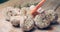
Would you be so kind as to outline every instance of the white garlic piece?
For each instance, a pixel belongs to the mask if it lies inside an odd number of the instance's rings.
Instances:
[[[18,26],[19,25],[20,27],[20,16],[13,16],[10,18],[10,22],[11,22],[13,26]]]
[[[20,16],[20,27],[23,27],[24,23],[27,18],[26,16]]]
[[[30,7],[30,11],[31,10],[36,7],[33,5],[31,5]]]

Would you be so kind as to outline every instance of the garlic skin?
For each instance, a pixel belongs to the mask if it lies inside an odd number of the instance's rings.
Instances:
[[[15,16],[20,15],[20,9],[19,8],[9,7],[5,7],[7,8],[3,8],[2,13],[4,15],[6,19],[10,19],[11,16]]]
[[[53,10],[49,10],[45,11],[46,13],[46,17],[50,19],[50,21],[53,21],[54,20],[56,16],[56,12]]]
[[[0,20],[0,32],[8,32],[12,30],[12,24],[9,22],[4,20]]]
[[[34,26],[34,21],[31,15],[28,15],[26,20],[24,22],[23,30],[26,31],[27,31],[31,30]]]
[[[35,16],[34,22],[35,21],[36,26],[38,26],[39,28],[45,28],[48,27],[52,21],[55,19],[56,16],[55,14],[57,13],[54,10],[47,10],[47,11],[42,10],[41,8],[38,9],[39,11],[36,12],[41,13]],[[39,9],[40,9],[40,10]],[[42,11],[41,10],[42,10]],[[40,12],[41,11],[41,12]]]
[[[1,14],[6,18],[4,19],[9,19],[11,14],[9,14],[11,13],[7,14],[8,11],[12,11],[13,9],[13,7],[7,7],[3,8],[3,9]]]
[[[50,21],[44,20],[46,19],[42,20],[42,17],[40,15],[36,15],[35,20],[34,18],[35,24],[36,26],[40,28],[45,28],[49,26],[50,25]]]

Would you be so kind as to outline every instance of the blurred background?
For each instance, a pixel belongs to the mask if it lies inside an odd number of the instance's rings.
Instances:
[[[0,9],[1,9],[5,7],[11,6],[15,6],[20,7],[18,6],[23,6],[27,3],[31,4],[40,2],[42,0],[0,0]],[[60,10],[59,6],[60,8],[60,0],[45,0],[47,1],[43,4],[42,8],[46,10],[50,9],[57,10],[57,12],[60,12],[59,10]],[[60,13],[58,13],[59,14],[60,16]]]

